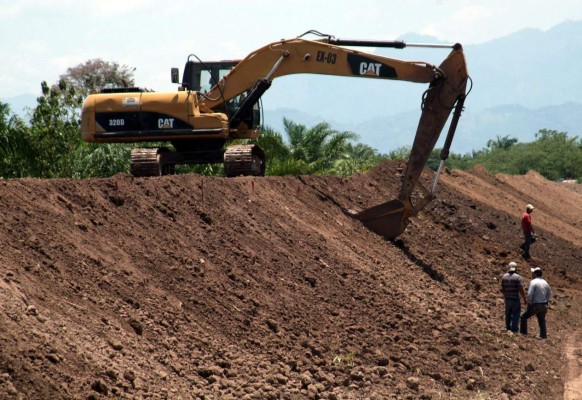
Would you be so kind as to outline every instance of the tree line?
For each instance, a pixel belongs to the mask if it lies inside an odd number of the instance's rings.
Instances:
[[[107,177],[120,173],[129,173],[130,153],[135,144],[90,144],[82,141],[80,131],[80,111],[83,100],[92,89],[110,86],[134,86],[133,68],[96,59],[68,69],[52,87],[45,82],[41,83],[42,95],[37,98],[37,104],[29,113],[30,119],[26,121],[12,112],[7,104],[0,102],[0,178],[78,178]],[[369,146],[358,142],[359,136],[352,132],[334,130],[326,121],[309,127],[284,119],[284,133],[277,132],[267,126],[255,142],[265,150],[267,165],[266,175],[292,175],[325,174],[346,176],[372,168],[385,159],[406,159],[410,153],[410,147],[403,147],[384,154]],[[445,164],[448,168],[467,169],[481,163],[490,173],[524,174],[529,170],[534,170],[550,180],[575,179],[582,183],[582,138],[570,137],[567,132],[543,129],[536,133],[534,142],[522,143],[508,135],[498,136],[487,143],[487,147],[469,154],[451,154]],[[196,166],[178,166],[177,173],[194,172],[207,175],[221,175],[223,171],[221,164]],[[427,165],[435,170],[439,162],[440,149],[434,148]]]

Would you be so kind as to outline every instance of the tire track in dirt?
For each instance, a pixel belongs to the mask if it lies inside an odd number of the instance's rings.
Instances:
[[[569,336],[565,351],[565,356],[568,361],[567,374],[564,390],[564,400],[577,400],[582,399],[582,331],[576,331]]]

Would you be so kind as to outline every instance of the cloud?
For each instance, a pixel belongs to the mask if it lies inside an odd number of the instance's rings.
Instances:
[[[44,10],[49,10],[52,12],[57,12],[60,10],[67,10],[79,8],[76,0],[53,0],[49,1],[41,0],[12,0],[9,5],[2,4],[0,8],[0,20],[4,19],[20,17],[25,17],[28,13],[36,14],[40,13]]]
[[[30,40],[23,42],[19,44],[26,54],[31,57],[39,57],[48,52],[48,47],[45,42],[36,39],[34,40]]]
[[[435,23],[431,23],[421,30],[421,34],[433,36],[442,40],[453,41],[453,42],[460,41],[464,43],[468,42],[473,43],[490,39],[494,24],[490,24],[491,19],[495,17],[495,12],[491,7],[475,5],[471,5],[462,8],[451,14],[450,16],[441,18]],[[482,28],[488,27],[487,30]]]
[[[117,0],[102,0],[98,1],[90,2],[89,11],[93,16],[102,17],[110,16],[116,18],[120,16],[140,12],[149,8],[155,2],[152,0],[125,0],[121,1]]]
[[[2,7],[0,7],[0,21],[5,20],[16,17],[17,16],[21,13],[22,9],[22,4],[21,4],[17,2],[9,5],[2,5]]]

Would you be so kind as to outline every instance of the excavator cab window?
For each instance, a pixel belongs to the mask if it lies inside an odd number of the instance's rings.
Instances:
[[[209,91],[214,85],[218,83],[221,78],[228,74],[233,67],[237,65],[239,61],[198,62],[188,60],[185,66],[182,85],[188,90],[198,91],[204,93]]]
[[[206,62],[196,62],[189,59],[185,66],[182,84],[186,90],[191,90],[206,94],[214,86],[238,64],[239,60],[228,61]],[[245,124],[248,129],[257,129],[260,124],[260,117],[261,115],[259,102],[256,102],[252,107],[240,115],[240,122]],[[233,115],[239,108],[249,93],[249,90],[233,98],[226,103],[226,110],[221,110],[229,115]],[[172,81],[174,82],[175,78],[178,73],[177,69],[172,69]]]

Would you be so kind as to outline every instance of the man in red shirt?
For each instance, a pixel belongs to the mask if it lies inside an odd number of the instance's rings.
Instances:
[[[520,246],[523,251],[523,256],[526,260],[531,258],[530,253],[530,247],[531,243],[535,242],[535,233],[532,224],[531,214],[534,209],[533,205],[529,204],[526,207],[526,212],[522,216],[521,221],[521,225],[524,236],[524,243]]]

